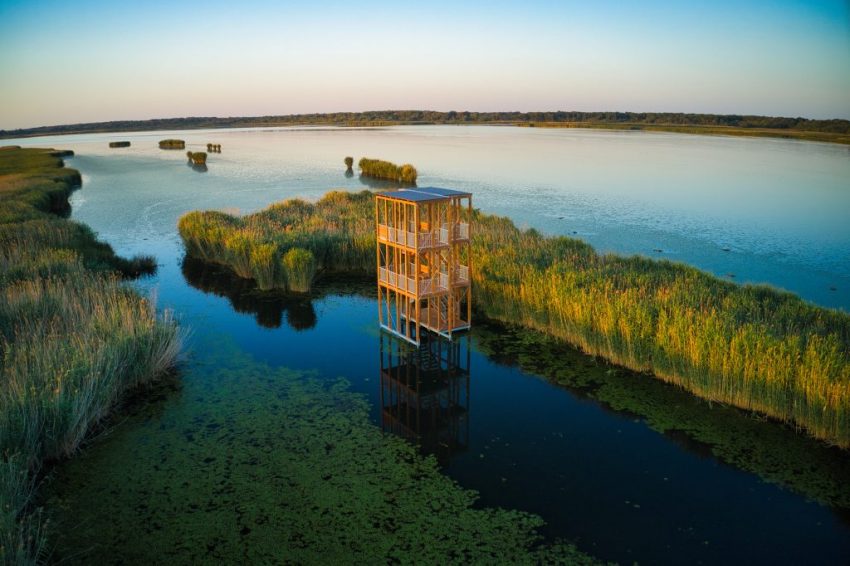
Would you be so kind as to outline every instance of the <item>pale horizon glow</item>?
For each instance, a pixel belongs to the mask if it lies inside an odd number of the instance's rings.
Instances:
[[[523,2],[412,3],[368,1],[358,3],[324,2],[292,6],[274,2],[91,2],[6,1],[0,4],[0,129],[105,121],[196,116],[252,116],[364,110],[585,111],[686,112],[850,119],[850,12],[847,1],[714,2],[701,5],[678,2]]]

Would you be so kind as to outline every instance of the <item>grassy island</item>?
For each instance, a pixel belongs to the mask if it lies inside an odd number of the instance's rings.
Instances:
[[[358,163],[362,175],[382,179],[398,182],[409,185],[415,185],[418,174],[414,166],[407,164],[400,166],[390,162],[363,157]]]
[[[375,249],[374,218],[368,213],[375,207],[371,192],[363,191],[356,194],[332,192],[315,204],[299,200],[289,200],[276,204],[261,212],[241,218],[214,211],[188,213],[179,220],[179,231],[190,256],[228,267],[240,277],[254,279],[261,290],[284,289],[295,292],[308,292],[317,276],[329,273],[352,273],[373,274]]]
[[[109,147],[112,148],[119,148],[130,147],[131,143],[130,141],[115,141],[113,142],[109,142]]]
[[[79,172],[68,168],[51,150],[4,148],[0,150],[0,315],[0,563],[34,563],[44,549],[44,530],[40,513],[30,507],[39,473],[45,463],[73,454],[92,427],[107,414],[124,392],[156,377],[173,365],[181,346],[180,333],[169,315],[157,316],[154,305],[121,283],[120,278],[156,269],[152,258],[142,257],[129,260],[116,256],[109,245],[99,241],[87,226],[61,218],[69,211],[68,196],[81,183]]]
[[[171,150],[181,149],[179,150],[185,149],[185,141],[178,139],[167,139],[159,141],[159,149],[173,149]]]
[[[564,237],[545,237],[534,230],[520,230],[507,218],[474,213],[473,258],[474,301],[477,312],[495,320],[521,324],[566,341],[587,352],[678,385],[703,398],[750,410],[806,429],[811,435],[844,448],[850,447],[850,315],[806,303],[794,295],[763,286],[738,286],[683,264],[599,253],[581,241]],[[190,256],[227,266],[240,276],[255,279],[261,289],[280,288],[304,291],[318,275],[339,271],[374,272],[374,201],[370,192],[353,194],[332,192],[315,204],[292,199],[242,218],[216,212],[191,212],[180,219],[179,230]],[[297,264],[284,258],[295,252],[303,261]]]

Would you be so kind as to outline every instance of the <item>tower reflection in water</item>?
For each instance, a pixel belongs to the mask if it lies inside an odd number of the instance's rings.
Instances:
[[[450,340],[428,333],[418,347],[383,331],[380,336],[380,399],[382,429],[416,443],[425,454],[433,454],[441,465],[447,463],[452,456],[467,449],[469,437],[469,375],[470,362],[469,335],[463,335]]]

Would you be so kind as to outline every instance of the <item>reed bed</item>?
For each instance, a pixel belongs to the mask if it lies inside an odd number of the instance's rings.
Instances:
[[[814,436],[846,448],[850,447],[850,315],[814,306],[793,295],[765,286],[735,285],[683,264],[644,258],[597,254],[590,245],[565,237],[547,238],[532,230],[520,231],[510,221],[477,213],[473,243],[476,307],[486,316],[540,330],[570,342],[586,352],[679,385],[705,399],[726,403],[805,428]]]
[[[120,259],[107,244],[97,241],[89,227],[56,217],[53,213],[68,210],[67,196],[79,182],[78,172],[62,168],[62,161],[46,150],[0,149],[0,277],[0,562],[17,564],[36,563],[42,559],[45,543],[41,512],[31,507],[38,475],[44,463],[73,454],[94,425],[106,415],[124,392],[156,377],[173,365],[181,346],[181,335],[169,313],[158,316],[152,303],[121,284],[120,277],[156,268],[151,258]]]
[[[362,175],[376,178],[385,179],[411,185],[415,184],[418,176],[418,172],[412,164],[406,164],[399,166],[390,162],[363,157],[358,163]]]
[[[159,142],[159,149],[185,149],[185,141],[180,139],[165,139],[160,141]]]
[[[331,192],[315,204],[295,199],[276,204],[263,211],[240,218],[219,212],[192,212],[181,217],[178,226],[189,256],[226,266],[241,277],[254,279],[261,290],[277,288],[303,293],[308,292],[316,278],[326,273],[355,273],[370,274],[374,272],[375,243],[373,211],[374,201],[371,192],[353,193]]]
[[[850,448],[850,317],[845,313],[814,306],[789,293],[764,286],[736,285],[680,263],[597,253],[589,244],[565,237],[545,237],[534,230],[519,230],[509,219],[474,212],[472,258],[475,309],[490,318],[536,329],[571,343],[587,353],[676,384],[701,397],[753,411],[805,429],[812,435],[843,448]],[[326,271],[375,273],[374,200],[369,192],[354,194],[332,192],[314,205],[297,200],[284,202],[242,219],[216,212],[193,212],[180,219],[180,231],[190,255],[230,267],[239,276],[256,279],[260,288],[288,288],[288,270],[279,259],[292,248],[302,248],[315,255],[318,274]],[[253,252],[261,259],[251,262]]]

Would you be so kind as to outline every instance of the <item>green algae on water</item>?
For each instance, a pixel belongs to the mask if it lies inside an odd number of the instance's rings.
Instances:
[[[130,562],[367,563],[538,563],[593,563],[592,559],[566,543],[544,546],[537,530],[543,523],[540,517],[519,511],[476,507],[476,492],[462,488],[439,472],[435,459],[422,457],[410,443],[383,433],[368,420],[368,404],[363,396],[353,393],[344,379],[327,381],[310,374],[262,364],[218,340],[204,348],[211,356],[183,377],[180,393],[143,407],[78,458],[60,467],[48,489],[48,505],[55,510],[53,537],[56,559],[92,563]]]

